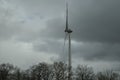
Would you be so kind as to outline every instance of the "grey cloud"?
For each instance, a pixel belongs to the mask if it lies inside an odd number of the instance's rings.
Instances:
[[[119,5],[120,1],[107,0],[105,1],[97,1],[93,0],[89,1],[79,1],[77,0],[70,3],[69,20],[69,24],[71,28],[72,30],[73,28],[73,39],[78,41],[89,42],[94,42],[115,43],[119,43],[120,41],[119,35],[120,33],[120,27],[119,29],[120,23],[119,24],[120,17],[119,13],[120,15]],[[63,31],[65,27],[64,22],[64,17],[61,21],[57,19],[58,20],[54,19],[53,18],[53,22],[51,19],[51,24],[48,24],[48,29],[49,27],[51,31],[52,30],[49,35],[51,34],[51,36],[56,37],[64,37],[62,29]]]
[[[71,15],[70,20],[72,25],[74,26],[72,27],[74,31],[74,38],[79,41],[88,41],[88,42],[107,42],[107,43],[119,43],[120,42],[119,34],[120,34],[120,27],[119,26],[120,26],[119,20],[120,20],[120,15],[119,14],[120,14],[119,6],[120,7],[119,3],[120,3],[120,1],[117,1],[117,0],[113,1],[113,0],[106,0],[106,1],[103,1],[103,0],[100,1],[91,0],[91,3],[87,3],[86,1],[81,1],[79,2],[80,4],[79,5],[81,5],[81,6],[76,6],[76,7],[74,7],[72,9],[74,9],[75,10],[75,12],[72,12],[72,10],[71,10],[71,14],[70,15]],[[76,5],[78,5],[78,3],[74,3],[74,5],[76,4]],[[82,5],[83,2],[85,5]],[[80,9],[78,9],[78,7],[80,7]],[[80,2],[82,2],[81,4]],[[76,10],[75,8],[77,8]],[[77,1],[76,1],[77,2]],[[77,9],[78,9],[78,10]],[[72,14],[73,13],[73,14]]]
[[[31,42],[40,38],[54,38],[54,35],[57,33],[53,33],[53,32],[58,30],[62,30],[62,28],[60,28],[63,23],[63,20],[61,23],[59,28],[58,25],[61,20],[55,20],[57,21],[56,24],[52,24],[51,20],[52,21],[54,19],[51,19],[52,18],[51,15],[48,14],[50,13],[49,11],[53,12],[52,15],[56,16],[54,15],[58,14],[54,12],[57,12],[60,13],[59,14],[61,17],[62,11],[60,10],[64,9],[60,7],[65,7],[61,5],[64,1],[60,1],[52,0],[54,1],[45,0],[47,1],[39,0],[33,1],[31,0],[27,1],[27,0],[24,2],[25,1],[21,1],[17,0],[19,1],[17,2],[13,0],[5,2],[8,3],[4,5],[5,9],[2,7],[0,7],[0,12],[2,12],[4,14],[8,14],[4,16],[3,17],[1,13],[0,14],[1,14],[0,19],[1,17],[0,21],[1,21],[0,25],[1,25],[0,29],[0,33],[1,39],[9,39],[13,37],[17,39],[15,40],[27,42]],[[51,21],[47,20],[49,21],[47,22],[46,23],[52,27],[49,27],[49,26],[45,29],[41,29],[47,26],[45,25],[43,25],[42,22],[41,18],[38,17],[42,15],[43,17],[45,16],[48,16],[46,17],[48,18],[44,17],[47,19],[49,19],[49,15],[51,17],[50,20]],[[13,4],[17,4],[15,5],[19,4],[18,5],[17,7],[23,8],[23,7],[19,5],[22,4],[27,7],[29,7],[29,8],[31,12],[30,12],[26,10],[26,12],[19,10],[19,8],[14,8],[16,6],[10,6]],[[32,8],[35,8],[33,7],[42,9],[44,10],[35,10],[37,11],[41,11],[39,12],[43,14],[36,13]],[[19,21],[20,18],[24,19],[22,20],[24,21]],[[58,27],[58,29],[56,30],[55,31],[56,27]],[[58,36],[59,39],[59,36],[63,36],[60,34]],[[34,12],[33,16],[32,13],[32,12]],[[11,20],[14,20],[12,23]],[[43,21],[44,24],[45,22],[44,20]],[[58,5],[56,4],[61,3]],[[55,5],[52,4],[56,3],[55,4]],[[36,5],[36,6],[34,5],[35,3]],[[9,6],[9,7],[7,6],[8,4]],[[51,8],[49,9],[47,9],[47,8]],[[39,5],[37,4],[40,3]],[[55,6],[56,6],[58,7],[54,7]],[[26,14],[21,14],[24,13]],[[15,17],[18,16],[20,17]],[[45,11],[45,7],[46,9]],[[57,8],[55,9],[53,8]],[[57,11],[55,11],[57,10],[59,10]],[[58,11],[61,11],[59,12]],[[19,12],[21,13],[18,13]],[[47,14],[44,14],[45,13]],[[50,36],[51,35],[53,36]]]
[[[34,42],[33,47],[34,50],[40,52],[45,52],[54,54],[58,54],[62,53],[63,47],[62,49],[63,45],[60,41],[55,40],[51,40],[49,39],[47,40],[43,40],[45,41],[41,40],[42,41],[39,40],[36,42]]]
[[[70,3],[70,7],[73,9],[70,9],[70,26],[73,30],[72,38],[73,40],[77,40],[79,45],[79,43],[80,41],[85,42],[90,42],[92,41],[93,43],[85,44],[81,46],[82,45],[74,46],[73,44],[73,53],[75,53],[75,55],[79,55],[80,53],[80,56],[86,58],[84,59],[92,60],[96,59],[100,60],[100,59],[113,60],[115,59],[116,61],[119,57],[119,45],[116,47],[116,43],[115,45],[109,44],[106,46],[106,42],[108,43],[108,42],[112,43],[119,42],[119,37],[118,35],[120,31],[119,30],[119,25],[118,21],[119,17],[117,17],[118,13],[115,12],[120,11],[116,8],[118,2],[116,2],[112,3],[112,5],[116,6],[113,8],[115,9],[110,10],[109,8],[112,8],[111,5],[111,2],[107,3],[106,1],[104,2],[96,1],[92,0],[94,1],[75,1],[72,3]],[[34,46],[33,47],[35,51],[39,51],[57,53],[61,53],[59,44],[62,47],[61,43],[54,41],[56,40],[63,39],[65,35],[64,31],[65,25],[65,20],[63,17],[59,17],[57,18],[51,19],[46,22],[47,24],[47,28],[46,28],[41,31],[40,30],[39,26],[33,28],[36,28],[34,31],[32,27],[27,28],[26,26],[22,27],[23,29],[22,28],[21,32],[17,33],[18,32],[16,27],[6,27],[6,29],[1,31],[1,32],[6,30],[9,38],[10,34],[14,35],[17,34],[17,39],[21,41],[26,41],[26,42],[30,41]],[[35,40],[39,40],[40,39],[46,39],[45,44],[35,44],[33,43]],[[95,42],[100,42],[100,45],[96,44],[93,44]],[[56,39],[52,41],[50,41],[48,40],[51,39]],[[113,14],[116,14],[115,16],[111,14]],[[117,25],[113,27],[113,25]],[[115,54],[117,55],[113,55],[113,53]],[[113,11],[112,10],[115,10],[114,11],[114,13],[113,12]],[[79,5],[77,4],[80,3]],[[113,20],[115,20],[116,18],[116,21]],[[103,43],[104,41],[105,43]],[[114,48],[115,46],[116,48]],[[76,6],[73,6],[74,5]],[[95,6],[97,7],[94,7]],[[100,12],[97,12],[98,11]],[[107,19],[108,18],[110,19]],[[102,24],[103,23],[105,24]],[[9,33],[10,32],[12,33]]]
[[[20,37],[17,37],[17,40],[22,41],[29,42],[33,42],[40,39],[43,40],[47,40],[45,41],[51,40],[49,39],[56,40],[63,39],[65,35],[64,30],[65,22],[64,24],[64,19],[61,17],[52,19],[46,21],[46,25],[48,26],[41,26],[39,23],[40,27],[39,26],[35,26],[33,25],[32,27],[30,24],[30,26],[28,30],[26,26],[22,27],[22,31],[21,29],[22,32],[17,35]],[[47,28],[42,29],[40,28],[45,27]],[[33,29],[33,26],[34,26],[34,27]]]
[[[60,57],[54,58],[54,56],[53,57],[54,61],[67,61],[68,57],[67,58],[68,53],[67,55],[68,50],[67,52],[68,49],[67,42],[65,46],[64,45],[64,41],[63,40],[49,39],[43,39],[41,40],[37,40],[37,41],[33,43],[33,50],[36,52],[40,52],[49,53],[49,55],[58,55]]]
[[[71,29],[73,29],[73,34],[72,36],[74,40],[86,42],[103,42],[118,43],[120,41],[119,34],[120,30],[119,25],[119,17],[120,19],[119,12],[120,14],[119,5],[120,1],[111,1],[113,0],[105,1],[97,1],[93,0],[89,1],[81,1],[75,0],[70,2],[70,11],[69,16],[70,14],[70,21],[69,19]],[[29,40],[35,38],[39,37],[37,36],[56,38],[64,38],[64,34],[65,22],[64,18],[60,17],[60,20],[58,16],[58,18],[53,19],[46,22],[47,24],[47,28],[41,32],[35,32],[34,35],[30,35],[31,38],[28,37],[30,36],[21,35],[26,37],[22,37],[24,38],[28,38]],[[33,3],[30,0],[29,4]],[[13,29],[11,29],[15,31],[10,31],[12,32],[16,31]],[[48,3],[46,0],[45,3]],[[36,2],[38,1],[33,1]],[[51,3],[52,5],[52,0]],[[52,10],[51,8],[50,10]],[[55,8],[54,10],[56,10]],[[61,3],[62,5],[62,2]]]
[[[87,61],[120,61],[119,56],[120,58],[120,54],[119,54],[120,52],[119,47],[120,49],[120,44],[111,44],[103,43],[105,44],[101,43],[89,43],[79,42],[75,42],[77,43],[72,43],[72,54],[74,58],[81,59],[81,58]],[[58,54],[60,57],[61,58],[64,60],[68,59],[67,58],[68,51],[66,50],[68,49],[67,46],[67,42],[66,44],[65,48],[64,46],[65,51],[63,51],[63,45],[62,43],[64,42],[60,42],[56,40],[46,40],[42,41],[38,40],[39,41],[33,44],[33,49],[36,51],[41,52],[45,52],[54,54]]]
[[[71,29],[73,29],[72,39],[77,41],[80,42],[87,42],[90,44],[85,44],[82,46],[73,46],[73,53],[76,53],[72,55],[81,55],[78,57],[83,57],[84,59],[91,60],[104,60],[111,61],[109,60],[115,61],[119,61],[119,49],[120,47],[119,45],[120,39],[119,37],[120,31],[119,25],[120,26],[119,20],[120,18],[119,12],[120,14],[119,5],[120,1],[106,0],[108,1],[97,1],[93,0],[89,1],[79,1],[77,0],[70,3],[70,12],[69,14],[70,18],[69,20]],[[50,23],[48,23],[48,25],[50,32],[47,36],[55,38],[64,38],[64,34],[63,32],[65,27],[64,18],[62,19],[55,19],[50,21]],[[100,43],[101,44],[96,44],[96,43]]]
[[[72,54],[74,59],[78,59],[78,60],[82,58],[86,61],[109,61],[107,62],[114,61],[120,61],[119,57],[120,57],[119,53],[120,43],[119,45],[120,40],[119,36],[120,30],[119,25],[120,27],[119,19],[120,21],[120,15],[119,5],[120,1],[114,0],[116,1],[110,0],[102,0],[98,1],[94,0],[76,0],[72,0],[68,3],[70,3],[69,8],[69,27],[73,30],[72,37],[72,41],[74,42],[75,41],[76,43],[72,43]],[[62,15],[63,15],[65,6],[64,5],[64,1],[62,0],[33,0],[35,1],[29,0],[13,0],[14,3],[25,9],[25,14],[26,12],[25,18],[31,17],[29,18],[31,21],[21,23],[17,22],[16,21],[11,24],[11,22],[7,22],[10,24],[6,26],[6,23],[0,23],[0,39],[6,39],[10,40],[12,36],[16,38],[15,39],[16,43],[23,42],[23,44],[29,43],[32,44],[33,49],[31,53],[32,54],[31,59],[37,58],[36,57],[32,58],[33,55],[40,54],[43,52],[47,55],[54,55],[58,54],[61,57],[65,57],[66,59],[67,53],[66,51],[64,55],[62,52],[63,48],[63,42],[59,41],[64,39],[65,35],[64,31],[65,27],[65,19]],[[46,18],[45,25],[41,24],[42,23],[40,17],[38,20],[39,15],[40,16],[44,17],[42,19]],[[26,48],[25,51],[21,55],[27,52]],[[11,17],[7,20],[10,21]],[[14,2],[14,1],[18,1],[19,2]],[[3,20],[2,17],[0,20]],[[27,57],[30,54],[28,53]],[[15,17],[15,19],[19,19],[17,18]],[[6,56],[8,53],[7,51]],[[29,62],[31,63],[32,60]],[[14,54],[12,55],[11,53],[12,57]],[[31,15],[33,14],[34,16]],[[52,53],[54,54],[49,54]]]
[[[119,21],[118,23],[120,17],[119,14],[120,13],[119,6],[120,1],[111,1],[113,0],[107,1],[94,1],[96,0],[88,1],[76,1],[78,0],[71,2],[70,5],[71,8],[69,13],[70,17],[69,21],[70,23],[70,27],[73,29],[72,40],[76,40],[76,41],[85,43],[88,42],[87,46],[86,44],[82,45],[74,46],[72,46],[73,50],[73,55],[79,55],[79,57],[82,57],[87,60],[105,60],[109,61],[110,60],[115,61],[119,61],[119,48],[120,48],[119,44],[117,44],[120,40],[119,35],[120,31],[119,24],[120,26]],[[59,39],[62,38],[64,38],[64,32],[65,25],[64,18],[57,18],[59,19],[54,19],[49,21],[47,24],[48,29],[45,31],[48,31],[48,33],[46,33],[46,36]]]
[[[64,33],[65,35],[64,31],[65,23],[64,24],[64,19],[62,18],[55,18],[55,19],[47,21],[47,29],[43,31],[44,33],[43,34],[48,37],[59,39],[64,38]]]
[[[84,43],[81,45],[76,45],[78,46],[74,45],[73,46],[72,48],[74,49],[72,50],[73,56],[79,57],[77,58],[82,58],[89,61],[120,61],[119,56],[120,58],[120,53],[119,55],[120,52],[119,47],[120,49],[120,44],[109,44],[95,43]]]
[[[20,29],[20,25],[17,18],[15,21],[16,16],[15,18],[14,13],[15,15],[14,9],[11,9],[14,7],[10,6],[6,6],[5,4],[1,4],[0,6],[0,40],[8,39],[12,37],[12,35],[17,35],[15,34],[19,32],[21,28]],[[1,0],[0,2],[1,3]]]
[[[65,8],[64,4],[66,4],[64,2],[66,1],[62,0],[33,0],[35,1],[31,0],[14,0],[14,2],[17,2],[15,3],[21,6],[22,5],[26,11],[27,12],[31,15],[35,15],[36,16],[37,14],[38,18],[40,16],[47,18],[45,17],[49,18],[47,17],[53,17],[61,15],[61,13],[63,13],[65,9],[64,6]]]

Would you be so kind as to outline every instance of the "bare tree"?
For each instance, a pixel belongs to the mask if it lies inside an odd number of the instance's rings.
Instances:
[[[0,67],[0,80],[7,80],[9,76],[13,69],[13,65],[12,65],[8,63],[6,64],[1,64]]]
[[[53,64],[53,68],[54,80],[66,80],[67,78],[67,65],[62,62],[56,62]]]
[[[98,80],[118,80],[119,75],[111,70],[107,70],[103,72],[99,72],[97,75]]]
[[[19,68],[15,67],[13,71],[10,75],[10,80],[21,80],[21,70]]]
[[[30,70],[28,69],[26,70],[21,72],[21,80],[31,80],[30,74]]]
[[[95,76],[92,68],[90,67],[85,66],[87,65],[78,65],[77,69],[76,70],[76,80],[95,80]]]
[[[31,67],[31,77],[32,79],[41,80],[49,80],[50,72],[50,70],[48,64],[44,63],[40,63],[37,65],[35,65]]]

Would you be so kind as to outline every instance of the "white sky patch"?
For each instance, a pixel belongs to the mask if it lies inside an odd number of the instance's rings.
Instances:
[[[25,18],[30,19],[37,18],[45,20],[50,20],[51,19],[59,16],[59,17],[63,16],[63,13],[65,16],[65,3],[64,2],[66,1],[62,0],[58,1],[60,0],[51,0],[53,1],[45,0],[33,0],[35,1],[29,0],[12,0],[10,1],[20,7],[23,7],[25,11],[26,12],[27,12],[28,17]],[[54,6],[53,4],[54,1]]]
[[[8,19],[10,22],[10,20],[14,22],[19,21],[19,22],[23,20],[23,19],[26,15],[26,14],[23,8],[18,6],[15,4],[11,3],[11,1],[3,0],[1,2],[0,0],[0,5],[1,3],[0,7],[3,11],[1,12],[4,14],[3,17],[6,18],[4,17],[8,18],[6,16],[9,16]],[[9,17],[10,17],[10,18],[9,19]]]
[[[18,42],[13,39],[12,39],[8,41],[1,41],[0,44],[0,61],[1,61],[0,63],[10,63],[18,66],[19,67],[23,68],[21,69],[25,69],[27,68],[31,65],[41,62],[45,62],[49,63],[54,62],[50,59],[53,57],[57,57],[57,55],[50,54],[49,56],[49,53],[37,52],[33,51],[32,47],[32,43],[30,43]]]

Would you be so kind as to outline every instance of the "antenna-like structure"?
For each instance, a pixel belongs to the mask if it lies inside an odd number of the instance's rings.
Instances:
[[[73,30],[69,29],[68,25],[69,27],[69,23],[68,19],[69,21],[68,16],[68,1],[66,0],[66,24],[65,33],[67,33],[69,37],[68,41],[69,41],[68,54],[68,80],[72,80],[71,75],[71,68],[72,70],[71,61],[71,35],[72,31]]]

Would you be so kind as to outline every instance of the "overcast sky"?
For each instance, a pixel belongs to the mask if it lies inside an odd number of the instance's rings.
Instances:
[[[64,61],[68,59],[67,54],[67,43],[66,41],[66,46],[64,48],[64,39],[65,35],[64,31],[65,27],[65,0],[0,0],[0,63],[6,63],[8,62],[12,64],[16,65],[23,69],[27,68],[30,66],[39,62],[44,62],[51,63],[57,60],[59,61],[60,60]],[[69,27],[73,30],[72,37],[72,60],[73,64],[71,65],[75,66],[79,64],[86,64],[93,67],[96,70],[112,69],[116,70],[120,70],[120,35],[119,37],[120,31],[120,1],[118,0],[69,0]],[[63,52],[63,48],[65,49]]]

